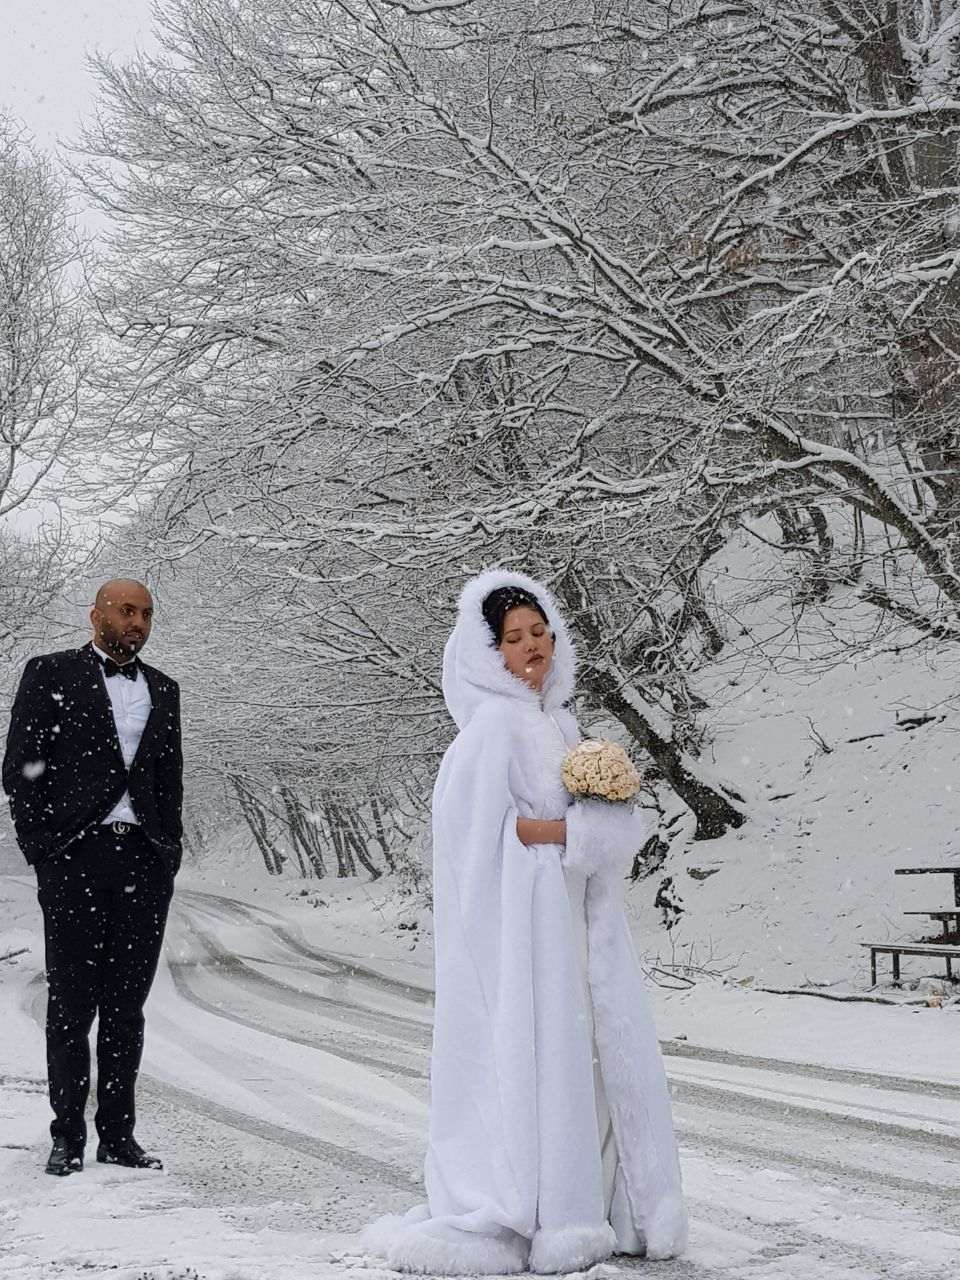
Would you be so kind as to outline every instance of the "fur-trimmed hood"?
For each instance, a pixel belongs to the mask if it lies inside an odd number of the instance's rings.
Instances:
[[[461,731],[482,703],[491,696],[506,697],[542,705],[546,711],[556,710],[569,700],[573,692],[575,668],[575,650],[553,594],[543,584],[520,572],[494,568],[481,573],[466,584],[459,599],[458,619],[444,650],[442,687],[447,708]],[[512,586],[520,588],[535,597],[543,608],[555,641],[553,662],[541,697],[520,679],[509,672],[493,640],[482,610],[483,601],[495,589]]]

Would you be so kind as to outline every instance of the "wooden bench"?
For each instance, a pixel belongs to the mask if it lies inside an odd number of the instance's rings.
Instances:
[[[931,940],[936,943],[948,943],[954,941],[960,942],[960,907],[951,909],[918,911],[914,909],[903,913],[908,916],[924,916],[933,921],[939,921],[942,932],[940,936]]]
[[[953,981],[952,960],[960,960],[960,945],[950,945],[939,943],[926,944],[920,943],[863,943],[859,945],[870,948],[871,958],[871,978],[873,987],[877,985],[877,954],[891,954],[893,965],[893,982],[900,982],[900,955],[941,957],[946,959],[946,975],[948,980]]]
[[[916,875],[939,874],[948,874],[953,877],[954,885],[954,895],[955,905],[960,909],[960,865],[941,866],[934,867],[921,867],[899,868],[894,870],[894,875]]]

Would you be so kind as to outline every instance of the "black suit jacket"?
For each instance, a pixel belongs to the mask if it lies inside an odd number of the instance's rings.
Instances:
[[[141,662],[153,705],[129,774],[125,766],[108,695],[97,656],[89,643],[85,647],[35,657],[27,663],[12,709],[2,770],[3,788],[8,798],[19,844],[28,863],[35,864],[61,853],[69,843],[102,821],[127,789],[144,833],[174,875],[180,864],[182,844],[182,763],[179,685],[160,671]]]

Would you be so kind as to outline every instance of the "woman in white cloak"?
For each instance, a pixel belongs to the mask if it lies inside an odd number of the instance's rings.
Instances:
[[[561,782],[561,761],[581,735],[565,704],[573,693],[574,652],[551,593],[524,574],[493,569],[467,583],[444,655],[442,691],[459,733],[443,759],[434,790],[433,822],[436,997],[425,1205],[375,1223],[364,1234],[365,1245],[398,1270],[442,1275],[576,1272],[618,1251],[662,1260],[683,1251],[686,1226],[668,1090],[648,1001],[621,905],[623,877],[644,836],[635,810],[623,805],[571,801]]]

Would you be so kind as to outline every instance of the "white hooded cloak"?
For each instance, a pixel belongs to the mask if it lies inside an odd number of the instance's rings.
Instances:
[[[648,1001],[621,905],[624,872],[644,836],[632,808],[594,802],[571,804],[560,778],[562,755],[581,738],[575,720],[563,705],[573,693],[574,650],[555,602],[545,587],[522,574],[493,569],[467,583],[444,657],[443,695],[460,732],[442,760],[433,797],[436,1004],[431,1076],[431,1109],[425,1175],[428,1204],[369,1226],[363,1241],[397,1270],[444,1275],[577,1272],[617,1251],[668,1259],[681,1251],[687,1235],[668,1091]],[[492,590],[513,584],[539,600],[555,638],[554,661],[541,696],[507,670],[482,613],[481,603]],[[516,835],[516,818],[567,819],[567,845],[524,846]]]

